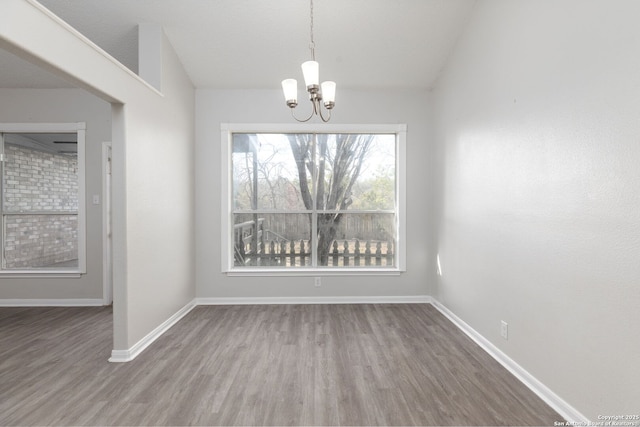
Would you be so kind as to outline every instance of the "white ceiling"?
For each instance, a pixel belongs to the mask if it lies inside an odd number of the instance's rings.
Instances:
[[[301,80],[300,64],[309,58],[309,1],[303,0],[38,0],[44,5],[132,70],[137,72],[137,24],[142,23],[157,23],[161,25],[196,87],[232,89],[277,89],[284,78],[292,77]],[[320,80],[335,80],[340,88],[431,88],[472,11],[475,0],[314,0],[316,58],[320,64]],[[25,71],[24,63],[13,59],[13,55],[0,51],[1,74],[0,87],[63,87],[67,84],[39,70]]]

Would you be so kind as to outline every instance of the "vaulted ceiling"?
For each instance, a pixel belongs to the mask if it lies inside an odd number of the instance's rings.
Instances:
[[[156,23],[161,25],[196,87],[232,89],[279,89],[281,80],[290,77],[302,79],[300,64],[309,58],[309,0],[40,0],[40,2],[133,71],[137,73],[137,24],[142,23]],[[316,52],[322,80],[335,80],[340,88],[374,89],[383,88],[428,88],[432,87],[470,16],[475,0],[314,0],[314,25]],[[29,65],[6,52],[0,52],[0,87],[66,87],[67,83]]]

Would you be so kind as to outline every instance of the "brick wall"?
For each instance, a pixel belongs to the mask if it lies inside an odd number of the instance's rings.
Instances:
[[[78,258],[77,237],[77,215],[68,215],[78,211],[78,190],[77,157],[73,156],[51,154],[15,145],[5,144],[6,157],[4,179],[4,212],[21,212],[20,215],[5,215],[5,268],[9,269],[45,267],[54,264],[71,262]],[[37,214],[39,211],[47,214]]]

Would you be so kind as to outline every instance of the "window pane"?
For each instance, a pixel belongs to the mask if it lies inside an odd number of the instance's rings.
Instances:
[[[311,265],[310,232],[310,214],[234,214],[234,266],[239,267],[271,266],[276,267],[302,267]]]
[[[295,134],[253,134],[233,133],[232,138],[232,211],[234,218],[234,266],[269,267],[375,267],[397,268],[397,186],[396,167],[399,136],[395,133]]]
[[[306,162],[310,157],[311,135],[259,134],[233,134],[232,146],[233,156],[232,164],[233,172],[233,210],[248,210],[252,209],[269,210],[303,210],[312,206],[305,206],[304,197],[309,201],[310,193],[310,183],[304,182],[301,187],[298,166],[298,162],[306,173]],[[294,156],[291,143],[296,144],[297,149]]]
[[[355,209],[364,210],[393,210],[395,206],[395,135],[353,134],[320,134],[318,138],[318,176],[317,205],[318,209],[331,210]]]
[[[6,215],[5,220],[5,269],[23,269],[73,267],[78,267],[77,224],[77,215]]]
[[[319,214],[318,215],[318,266],[347,267],[395,267],[395,239],[396,233],[395,214],[378,213],[356,214]]]
[[[17,145],[6,143],[5,148],[6,157],[3,187],[4,191],[4,212],[31,212],[38,211],[77,212],[78,206],[78,198],[77,153],[73,152],[58,153],[44,151],[21,145]],[[9,139],[9,134],[5,137]]]

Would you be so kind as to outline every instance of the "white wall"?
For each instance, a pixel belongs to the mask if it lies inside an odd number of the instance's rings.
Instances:
[[[437,296],[445,305],[588,418],[598,422],[598,415],[638,414],[640,398],[640,171],[640,26],[640,3],[635,0],[481,0],[435,91],[436,136],[443,165],[439,243],[444,275],[438,284]],[[509,322],[509,341],[500,338],[500,319]]]
[[[125,105],[126,147],[126,218],[127,258],[126,262],[129,339],[127,349],[192,300],[195,294],[194,167],[194,89],[168,40],[163,36],[162,51],[162,97],[140,97]]]
[[[430,241],[433,241],[432,201],[423,194],[432,190],[433,157],[429,123],[425,118],[430,116],[428,92],[390,91],[375,92],[338,90],[336,106],[331,123],[350,124],[407,123],[407,130],[407,272],[400,276],[326,277],[322,278],[322,287],[315,288],[311,277],[228,277],[221,273],[220,223],[221,189],[220,123],[294,123],[280,90],[214,90],[198,89],[196,96],[196,227],[198,231],[196,239],[196,280],[198,297],[318,297],[345,296],[406,296],[427,295],[431,293],[430,284],[434,276],[433,257]],[[297,109],[307,112],[310,107],[303,99]]]
[[[8,123],[15,122],[45,123],[66,122],[86,122],[86,183],[87,247],[87,274],[77,279],[40,279],[28,278],[20,279],[0,278],[0,300],[5,299],[102,299],[102,206],[91,204],[92,194],[102,194],[101,159],[101,150],[102,142],[111,140],[111,105],[80,89],[0,89],[0,122]]]
[[[162,93],[158,92],[83,36],[33,0],[3,0],[3,13],[7,21],[21,24],[0,26],[0,47],[5,49],[112,103],[113,177],[112,181],[114,290],[114,349],[126,352],[195,297],[194,259],[194,186],[193,171],[194,135],[194,89],[175,53],[165,37],[162,49]]]

